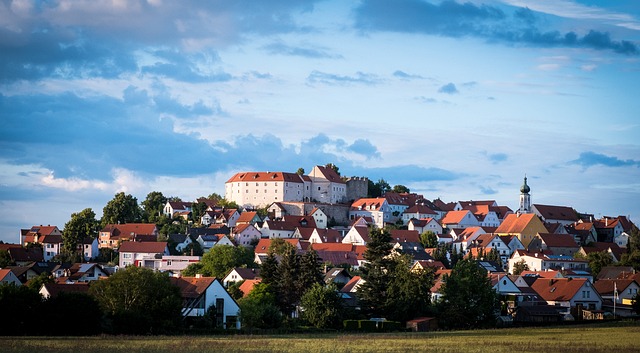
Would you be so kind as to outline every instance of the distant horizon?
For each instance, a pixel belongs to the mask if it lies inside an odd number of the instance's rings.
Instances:
[[[636,2],[508,0],[297,1],[169,2],[150,0],[68,2],[56,1],[10,1],[0,8],[0,175],[0,241],[16,240],[20,229],[42,223],[63,227],[73,213],[90,207],[100,216],[104,205],[120,190],[143,200],[151,190],[187,199],[224,191],[224,181],[240,170],[290,170],[334,163],[343,175],[367,176],[375,182],[382,177],[392,185],[401,184],[429,199],[457,200],[492,199],[510,208],[518,204],[519,188],[526,172],[533,203],[569,206],[580,212],[640,219],[640,122],[636,114],[640,109],[640,8]]]

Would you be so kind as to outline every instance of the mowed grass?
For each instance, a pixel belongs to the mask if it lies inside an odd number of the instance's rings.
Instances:
[[[622,353],[640,352],[640,323],[608,323],[610,324],[584,325],[544,328],[529,328],[421,333],[361,334],[284,335],[270,336],[243,335],[231,336],[152,336],[144,337],[122,336],[78,337],[0,337],[0,353],[49,352],[99,353],[138,352],[200,353],[205,352],[423,352],[528,353],[554,352],[573,353],[611,352]]]

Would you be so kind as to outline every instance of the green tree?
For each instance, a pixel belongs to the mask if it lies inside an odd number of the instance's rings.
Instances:
[[[278,263],[275,252],[269,250],[265,260],[263,260],[260,266],[260,275],[262,279],[262,283],[268,284],[275,285],[277,277],[278,267]]]
[[[171,283],[168,274],[154,271],[143,267],[130,266],[117,272],[104,280],[94,282],[90,288],[90,293],[98,302],[103,311],[112,322],[113,332],[120,334],[124,333],[129,334],[170,333],[181,324],[182,317],[181,313],[182,305],[182,300],[179,289]]]
[[[391,189],[390,185],[383,179],[379,179],[378,182],[374,182],[370,180],[368,180],[368,197],[372,197],[373,198],[382,196],[384,193],[390,191]]]
[[[605,251],[600,252],[593,252],[588,254],[587,259],[589,262],[589,266],[594,277],[596,277],[603,267],[611,265],[613,262],[611,255]]]
[[[424,231],[420,236],[420,241],[424,248],[437,248],[438,246],[438,242],[437,235],[432,231]]]
[[[398,193],[410,193],[410,189],[407,187],[403,185],[395,185],[392,190],[393,192]]]
[[[202,202],[192,203],[191,218],[194,223],[200,223],[201,217],[205,214],[206,210],[208,207],[206,203]]]
[[[487,274],[486,270],[479,266],[475,260],[462,259],[457,262],[450,275],[444,277],[442,289],[441,314],[440,320],[444,328],[462,328],[467,329],[495,326],[496,312],[498,305],[498,297],[492,286],[491,281]]]
[[[632,302],[632,307],[636,314],[640,315],[640,294],[637,294],[633,297]]]
[[[315,284],[322,284],[324,283],[321,266],[320,259],[316,251],[311,248],[304,254],[300,258],[299,263],[298,284],[298,293],[301,295]]]
[[[497,263],[501,268],[503,265],[502,259],[497,249],[496,248],[492,248],[491,250],[485,257],[487,261],[491,261]]]
[[[300,298],[299,275],[300,258],[296,253],[296,248],[290,247],[282,254],[280,262],[278,266],[277,277],[275,284],[275,287],[277,295],[277,305],[285,316],[289,317],[294,310]]]
[[[340,297],[336,287],[333,284],[327,287],[325,287],[318,283],[314,283],[303,295],[300,302],[303,309],[301,317],[314,327],[321,328],[340,328],[342,316],[342,306]]]
[[[129,194],[125,194],[124,192],[117,193],[113,199],[112,198],[103,209],[102,225],[103,227],[108,224],[117,224],[134,223],[140,221],[142,212],[139,206],[136,198]]]
[[[269,284],[259,283],[254,286],[252,291],[245,297],[238,301],[240,308],[240,317],[243,328],[250,330],[257,329],[263,329],[276,328],[280,326],[282,319],[281,315],[276,304],[276,297],[273,290]]]
[[[43,272],[38,275],[38,276],[33,278],[27,282],[26,286],[27,286],[37,292],[39,292],[42,287],[45,283],[53,283],[54,279],[50,272]]]
[[[520,275],[522,272],[530,270],[524,259],[514,264],[512,272],[513,275]]]
[[[373,315],[384,315],[386,311],[386,305],[389,300],[388,286],[391,280],[391,271],[392,261],[389,256],[392,250],[391,239],[390,233],[384,229],[375,229],[370,232],[370,241],[363,256],[367,261],[362,267],[362,278],[364,282],[358,289],[363,309]]]
[[[296,174],[300,175],[304,175],[305,173],[305,172],[304,168],[300,167],[296,172]]]
[[[290,248],[295,248],[293,245],[285,241],[284,239],[280,238],[273,238],[269,244],[269,248],[267,249],[268,253],[273,253],[277,255],[282,255],[286,252],[290,250]]]
[[[640,231],[637,226],[633,225],[630,232],[629,240],[627,246],[627,252],[623,254],[620,264],[626,266],[632,266],[636,271],[640,271]]]
[[[433,258],[438,261],[442,262],[445,267],[447,268],[451,268],[448,255],[450,250],[451,246],[446,244],[438,244],[433,254]]]
[[[198,273],[210,277],[224,278],[230,270],[236,267],[251,267],[254,265],[252,252],[246,248],[241,246],[223,245],[217,245],[212,248],[203,256],[201,261],[202,267]]]
[[[394,258],[393,270],[388,288],[388,301],[386,304],[386,317],[392,320],[403,322],[419,316],[423,316],[429,312],[431,308],[430,303],[431,292],[430,291],[433,286],[435,277],[433,269],[411,271],[410,267],[412,263],[411,258],[407,255],[402,255]]]
[[[97,238],[97,231],[98,223],[95,217],[96,216],[91,208],[87,208],[77,213],[72,213],[71,218],[65,225],[62,234],[63,244],[65,250],[70,253],[77,254],[78,250],[78,244],[82,244],[83,239],[87,237],[93,238]]]
[[[163,194],[162,192],[153,191],[148,194],[146,198],[141,204],[143,208],[143,217],[146,222],[151,223],[156,223],[160,218],[164,217],[163,211],[165,206],[167,202],[167,198]]]
[[[198,274],[202,274],[204,265],[200,262],[196,262],[188,265],[181,273],[182,276],[187,277],[194,277]]]
[[[12,260],[8,250],[6,250],[0,249],[0,268],[4,268],[13,264]]]
[[[227,288],[227,291],[233,299],[237,300],[241,299],[244,295],[244,293],[240,290],[240,286],[245,282],[243,279],[242,281],[230,283]]]

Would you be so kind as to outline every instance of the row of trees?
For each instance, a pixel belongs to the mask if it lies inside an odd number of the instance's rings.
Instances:
[[[0,284],[0,311],[7,320],[0,320],[0,332],[4,335],[93,335],[101,333],[122,334],[164,334],[173,333],[182,328],[182,301],[178,287],[171,284],[167,274],[153,271],[149,269],[131,266],[114,274],[107,279],[95,282],[89,287],[89,293],[63,292],[54,297],[43,299],[34,286],[16,286],[12,284]]]

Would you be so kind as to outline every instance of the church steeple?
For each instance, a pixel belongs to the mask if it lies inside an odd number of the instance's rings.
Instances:
[[[530,193],[530,188],[527,184],[527,178],[525,173],[524,182],[520,189],[520,201],[518,213],[521,214],[531,213],[531,201],[529,191]]]

